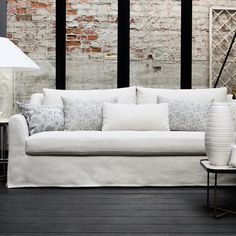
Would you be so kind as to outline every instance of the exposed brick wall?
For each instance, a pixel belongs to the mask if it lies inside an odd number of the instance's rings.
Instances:
[[[19,47],[31,57],[44,60],[45,59],[55,59],[55,0],[8,0],[8,37],[14,41]]]
[[[116,53],[117,35],[117,0],[104,1],[88,0],[67,0],[67,48],[68,54],[76,56],[82,53],[88,54],[89,53],[104,53],[105,55],[110,54]]]
[[[181,12],[180,1],[170,0],[161,0],[157,1],[153,0],[149,1],[145,0],[131,0],[131,56],[132,60],[131,65],[131,79],[133,85],[137,84],[145,86],[170,87],[179,87],[180,81],[180,73],[175,72],[179,70],[180,52],[180,32],[181,24],[180,20],[181,16]]]
[[[39,64],[42,69],[41,71],[37,72],[18,73],[16,83],[16,96],[17,100],[25,100],[29,99],[30,95],[35,92],[41,92],[43,87],[55,87],[55,0],[8,0],[8,22],[7,27],[8,37],[22,49],[26,53]]]
[[[67,89],[83,88],[110,88],[116,86],[117,48],[117,0],[67,0]],[[180,0],[131,0],[131,85],[138,85],[168,87],[179,87],[180,81]],[[38,62],[42,69],[41,72],[19,75],[17,81],[17,100],[26,100],[32,92],[41,92],[43,87],[55,87],[55,0],[8,0],[8,37],[17,44],[31,57]],[[209,21],[209,10],[211,6],[227,6],[236,7],[236,0],[193,0],[193,81],[194,87],[207,87],[208,83]]]
[[[116,87],[117,61],[116,57],[117,51],[117,9],[118,7],[117,0],[68,0],[67,3],[67,88],[70,89],[80,88],[84,89],[89,88],[109,88]]]

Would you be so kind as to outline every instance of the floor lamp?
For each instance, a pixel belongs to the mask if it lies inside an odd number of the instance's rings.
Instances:
[[[40,67],[34,62],[24,53],[21,50],[21,49],[8,39],[0,36],[0,119],[7,119],[11,115],[14,102],[15,98],[15,72],[22,72],[29,71],[40,70]]]

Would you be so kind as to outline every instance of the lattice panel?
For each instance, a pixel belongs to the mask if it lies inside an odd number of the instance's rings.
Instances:
[[[236,9],[230,8],[211,8],[210,13],[210,87],[214,86],[221,69],[221,68],[231,44],[233,38],[236,31]],[[233,87],[236,86],[236,41],[235,41],[221,77],[217,87],[227,87],[229,93],[231,92]]]

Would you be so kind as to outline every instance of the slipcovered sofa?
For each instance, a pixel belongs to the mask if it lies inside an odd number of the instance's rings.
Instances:
[[[26,119],[23,115],[18,114],[11,117],[9,123],[9,149],[8,188],[23,187],[80,187],[103,186],[200,186],[206,184],[206,176],[199,164],[200,159],[206,158],[204,143],[204,132],[178,131],[51,131],[38,133],[30,136]],[[61,96],[100,98],[114,96],[118,96],[118,103],[139,104],[156,103],[157,95],[173,98],[178,98],[196,101],[211,99],[221,102],[227,102],[227,93],[226,88],[214,89],[184,90],[152,89],[138,87],[104,90],[82,90],[70,91],[44,89],[44,94],[32,94],[30,104],[62,105]],[[236,183],[236,176],[227,176],[227,185]]]

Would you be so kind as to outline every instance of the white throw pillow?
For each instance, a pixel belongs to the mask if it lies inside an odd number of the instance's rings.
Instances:
[[[117,89],[95,90],[64,90],[48,89],[44,89],[43,105],[63,105],[61,97],[69,98],[74,99],[87,99],[100,100],[109,98],[113,97],[117,97],[118,99],[118,103],[136,104],[136,87],[130,87],[126,88]]]
[[[161,96],[166,98],[178,100],[184,100],[194,102],[199,102],[207,100],[209,101],[213,100],[216,102],[227,102],[228,98],[227,97],[227,90],[226,88],[204,89],[182,89],[184,90],[178,89],[163,89],[147,88],[139,87],[138,86],[137,91],[138,101],[137,99],[138,104],[155,103],[157,102],[157,96]]]
[[[103,110],[103,126],[102,131],[119,131],[123,130],[140,131],[169,131],[169,118],[168,105],[167,103],[157,104],[134,105],[126,104],[118,104],[104,103]]]

